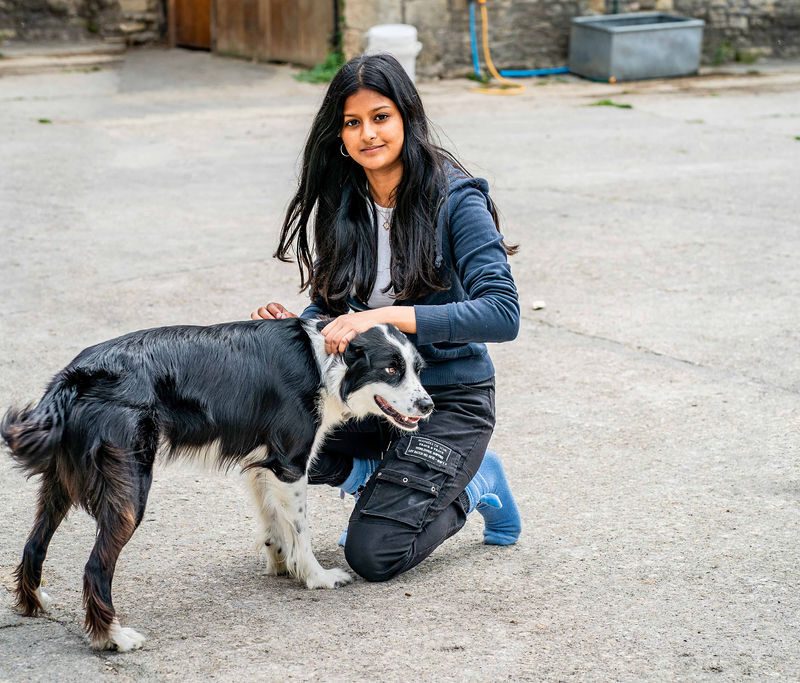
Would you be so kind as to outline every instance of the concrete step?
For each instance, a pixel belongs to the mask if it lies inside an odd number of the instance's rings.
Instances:
[[[123,41],[99,41],[73,42],[49,41],[45,42],[7,43],[0,45],[0,76],[33,74],[58,71],[81,70],[109,67],[121,63],[124,59],[126,47]]]

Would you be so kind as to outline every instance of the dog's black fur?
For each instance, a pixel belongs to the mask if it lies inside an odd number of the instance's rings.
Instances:
[[[37,516],[17,572],[17,605],[24,614],[35,615],[44,610],[39,589],[43,562],[52,535],[72,505],[81,505],[97,519],[98,535],[83,578],[87,630],[96,646],[105,647],[115,614],[111,598],[111,582],[117,557],[140,523],[145,509],[156,455],[163,452],[167,459],[196,454],[214,444],[213,464],[220,467],[261,468],[272,471],[280,482],[296,482],[304,477],[324,418],[322,405],[333,388],[342,407],[338,422],[348,418],[347,397],[369,382],[396,385],[412,372],[415,379],[422,361],[402,334],[387,326],[372,329],[353,340],[342,357],[321,358],[319,324],[291,319],[226,323],[207,327],[180,326],[139,331],[87,348],[53,378],[38,405],[6,412],[0,431],[15,460],[29,476],[42,475]],[[418,414],[429,413],[432,405],[424,390],[416,400]],[[337,377],[333,387],[326,374]]]

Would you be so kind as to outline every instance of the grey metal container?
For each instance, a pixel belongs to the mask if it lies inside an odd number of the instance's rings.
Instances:
[[[704,24],[702,20],[656,12],[633,13],[580,17],[572,19],[569,55],[570,72],[595,80],[624,81],[689,75],[697,72],[699,68]]]

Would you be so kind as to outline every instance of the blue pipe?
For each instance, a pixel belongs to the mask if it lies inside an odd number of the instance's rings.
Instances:
[[[474,72],[476,76],[481,77],[480,60],[479,61],[476,33],[475,2],[471,1],[469,5],[469,15],[470,37]]]
[[[563,67],[559,67],[524,70],[500,70],[499,73],[505,77],[524,77],[543,76],[569,73],[569,68],[565,66]]]
[[[561,67],[521,70],[499,70],[498,72],[501,76],[513,78],[532,77],[538,77],[552,75],[569,73],[569,68],[566,66]],[[470,0],[469,7],[469,16],[470,38],[472,57],[475,76],[482,77],[478,49],[476,33],[475,0]]]

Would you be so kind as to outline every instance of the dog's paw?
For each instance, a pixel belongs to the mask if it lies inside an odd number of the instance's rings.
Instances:
[[[52,600],[48,594],[39,587],[36,591],[36,595],[38,599],[39,603],[41,607],[41,611],[45,612],[49,611],[52,604]]]
[[[353,581],[353,577],[346,571],[336,568],[318,571],[305,579],[306,586],[310,589],[331,589],[340,587],[348,584]]]
[[[96,650],[114,650],[120,652],[126,652],[139,649],[144,645],[146,638],[132,628],[122,627],[115,618],[106,637],[96,638],[91,641],[92,648]]]

